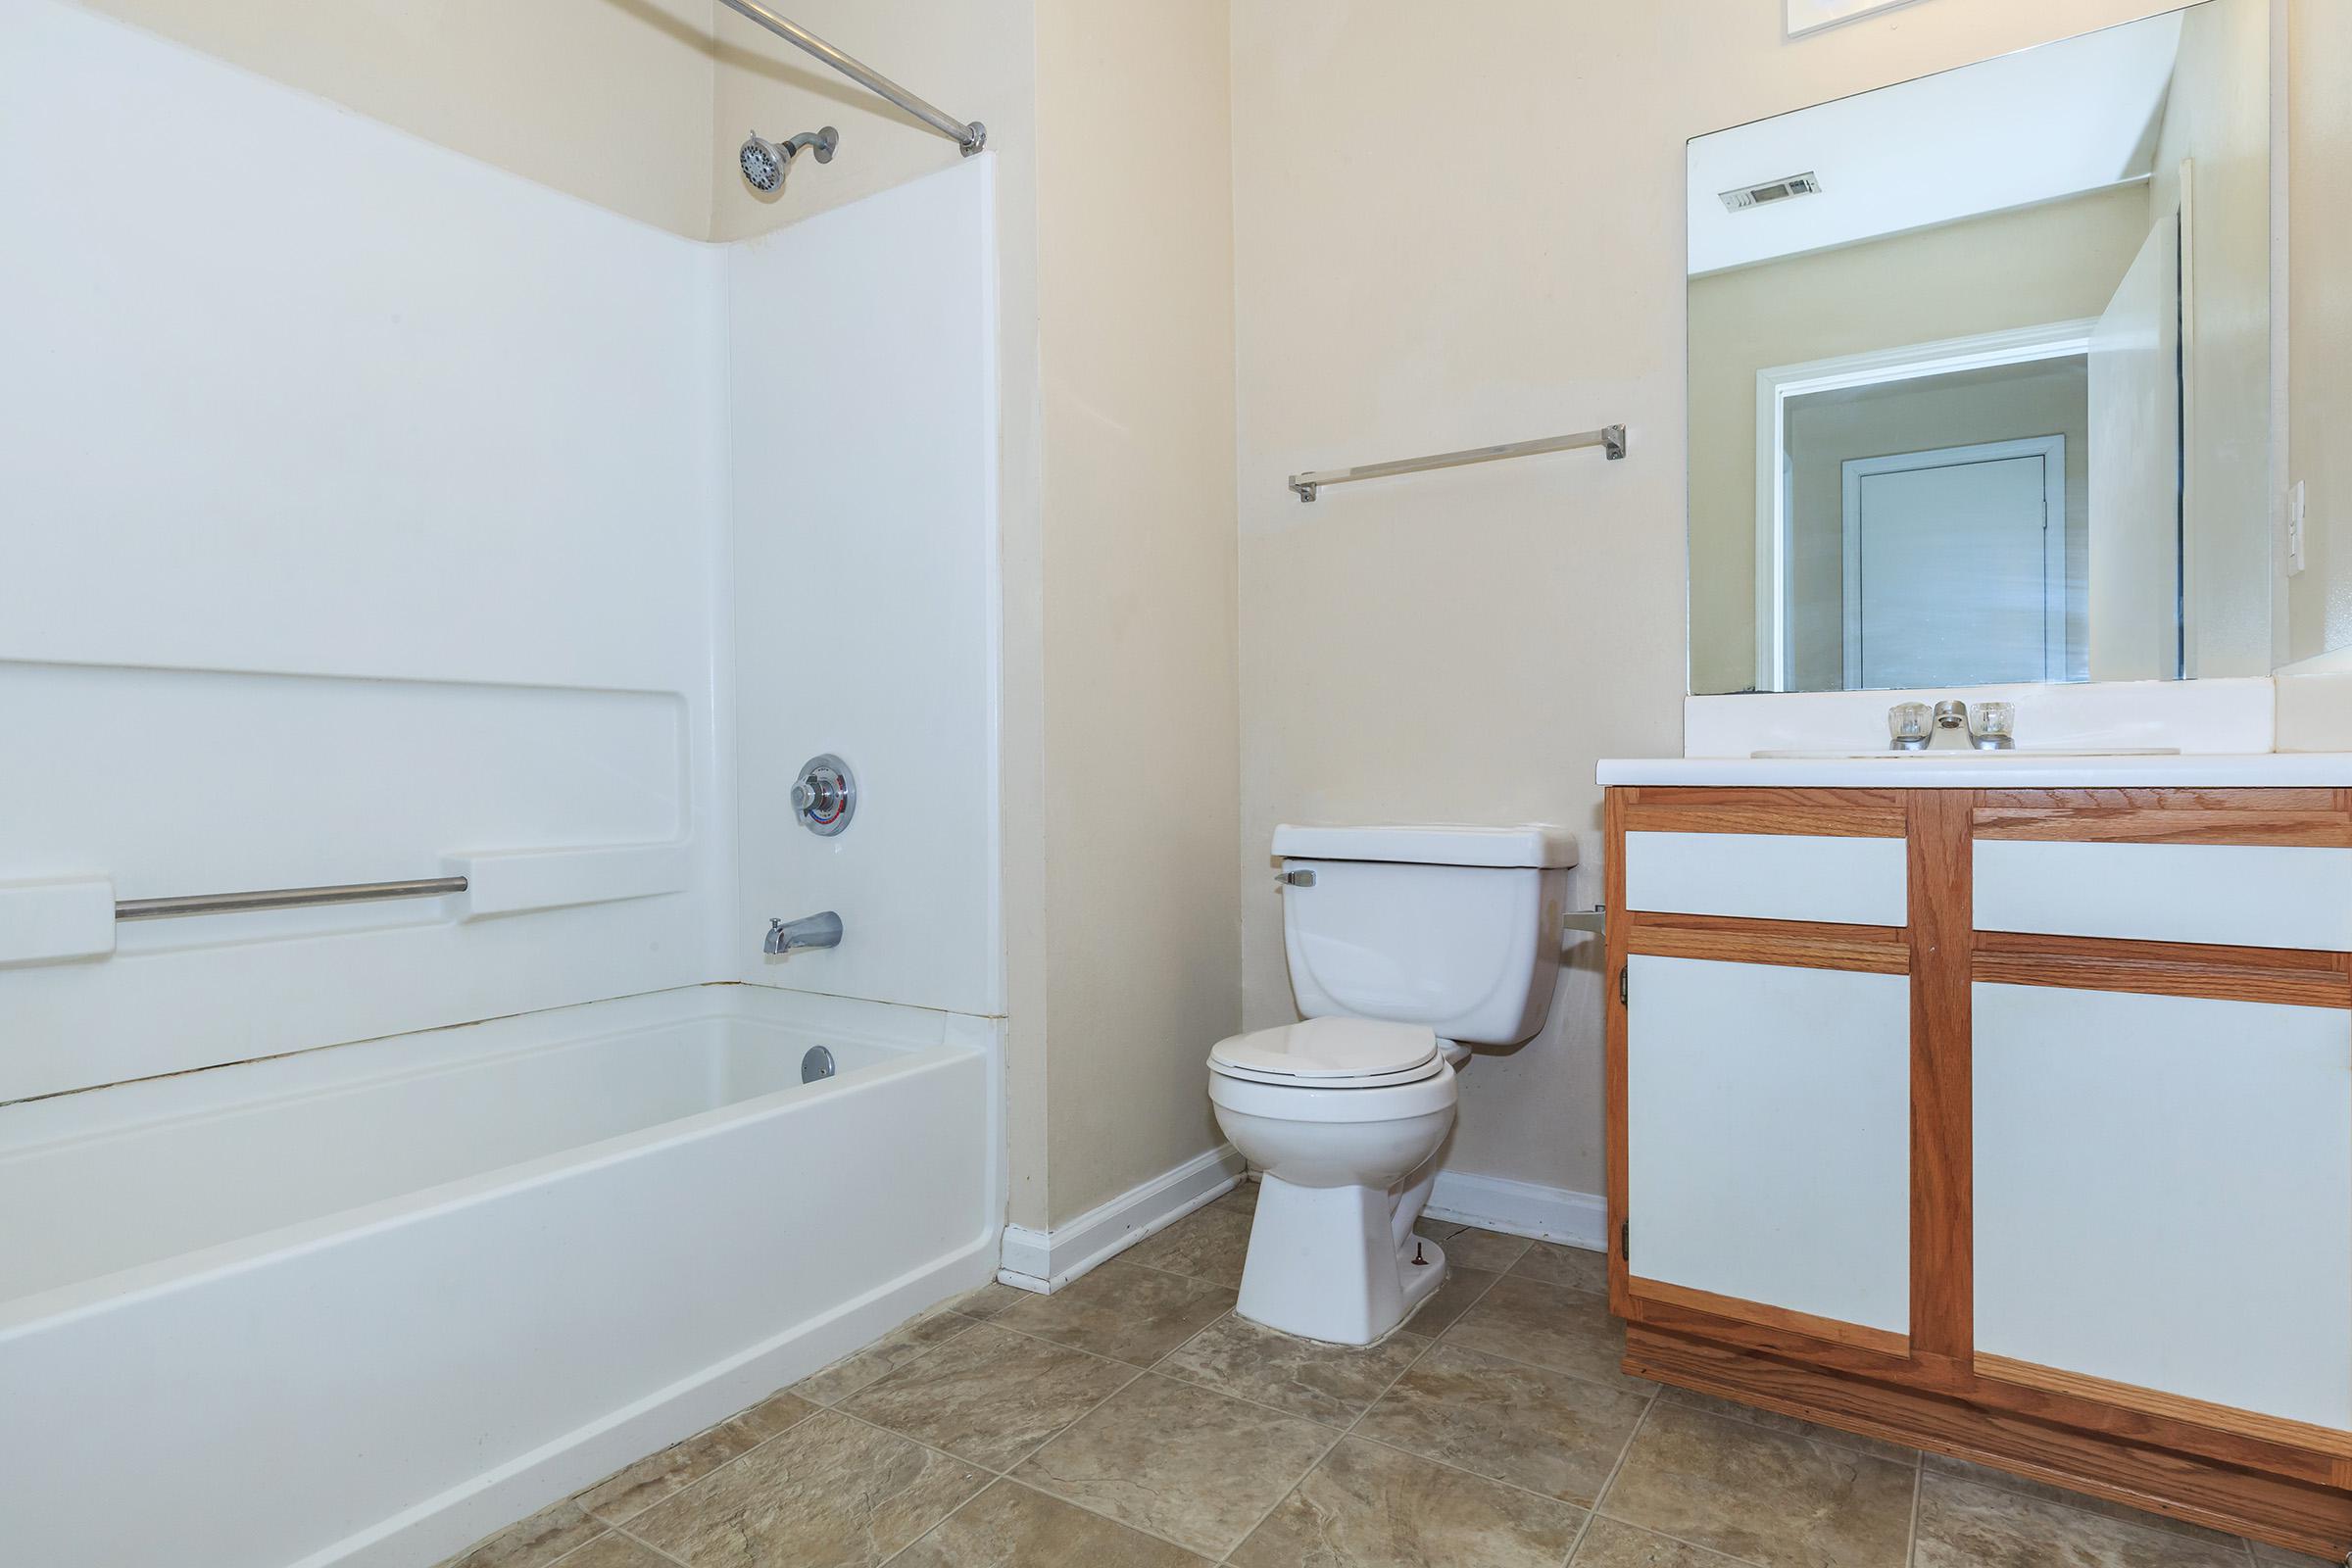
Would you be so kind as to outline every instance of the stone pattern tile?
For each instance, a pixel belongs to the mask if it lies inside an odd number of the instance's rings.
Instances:
[[[1447,1250],[1450,1277],[1412,1320],[1380,1346],[1350,1348],[1298,1340],[1242,1320],[1231,1311],[1256,1186],[1250,1182],[1049,1298],[990,1284],[896,1330],[839,1363],[475,1544],[444,1568],[2323,1568],[2319,1561],[1984,1468],[1624,1375],[1622,1327],[1606,1315],[1602,1254],[1433,1221],[1423,1230]]]

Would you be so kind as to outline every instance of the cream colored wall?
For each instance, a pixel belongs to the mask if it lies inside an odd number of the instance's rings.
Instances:
[[[1690,288],[1691,637],[1690,690],[1703,693],[1738,692],[1753,687],[1756,480],[1756,371],[1766,368],[2022,326],[2095,317],[2103,310],[2147,233],[2147,191],[2136,184],[1858,245],[1700,277]]]
[[[710,0],[501,0],[484,4],[431,0],[82,0],[87,6],[566,192],[691,238],[705,237],[710,219],[713,78]],[[125,126],[124,135],[157,138],[169,155],[171,126]]]
[[[1240,1022],[1239,935],[1229,864],[1240,822],[1232,785],[1239,773],[1233,381],[1234,336],[1226,6],[1218,0],[1160,5],[1041,0],[1038,10],[1040,282],[1044,377],[1045,788],[1048,969],[1050,1218],[1060,1223],[1219,1143],[1204,1086],[1206,1050]]]
[[[2290,658],[2298,660],[2352,646],[2352,7],[2339,0],[2291,0],[2288,16],[2289,217],[2290,244],[2289,470],[2285,478],[2306,484],[2306,570],[2288,581]]]
[[[2152,215],[2180,206],[2180,165],[2193,159],[2187,214],[2188,256],[2184,424],[2189,433],[2183,506],[2187,673],[2202,676],[2260,675],[2274,665],[2271,432],[2270,0],[2214,0],[2185,12],[2177,69],[2164,113],[2149,192]]]
[[[1684,668],[1684,142],[1689,136],[2163,9],[2133,0],[1981,0],[1914,5],[1790,43],[1782,40],[1778,6],[1753,0],[1566,6],[1547,0],[1497,0],[1432,13],[1399,0],[1235,0],[1234,53],[1243,757],[1240,858],[1246,1022],[1260,1026],[1293,1016],[1266,847],[1276,821],[1322,818],[1553,819],[1596,839],[1598,757],[1679,754]],[[1602,1187],[1599,977],[1591,938],[1580,938],[1544,1033],[1511,1056],[1484,1056],[1464,1078],[1454,1168],[1587,1192]],[[1590,451],[1348,487],[1303,507],[1282,487],[1286,473],[1592,426],[1615,419],[1631,424],[1632,455],[1612,465]]]

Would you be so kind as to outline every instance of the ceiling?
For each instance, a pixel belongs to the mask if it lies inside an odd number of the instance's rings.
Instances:
[[[2147,176],[2180,41],[2182,19],[2173,12],[1697,138],[1688,146],[1689,266],[1692,274],[1739,267],[2078,194]],[[1817,173],[1822,192],[1737,212],[1727,211],[1718,193],[1807,172]]]

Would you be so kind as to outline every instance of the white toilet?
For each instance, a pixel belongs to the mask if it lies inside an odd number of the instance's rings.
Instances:
[[[1473,1043],[1517,1044],[1542,1028],[1558,964],[1575,839],[1558,827],[1277,827],[1272,850],[1281,857],[1287,958],[1302,1022],[1222,1040],[1209,1054],[1209,1094],[1224,1134],[1263,1175],[1237,1309],[1242,1316],[1288,1333],[1339,1344],[1365,1345],[1386,1336],[1444,1282],[1443,1250],[1411,1234],[1435,1179],[1439,1152],[1455,1118],[1456,1078]]]

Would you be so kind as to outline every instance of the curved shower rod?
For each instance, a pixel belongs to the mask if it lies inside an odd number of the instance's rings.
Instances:
[[[721,0],[729,9],[766,28],[924,122],[942,134],[957,142],[964,156],[975,154],[985,147],[986,127],[980,122],[961,122],[840,50],[756,0]]]

